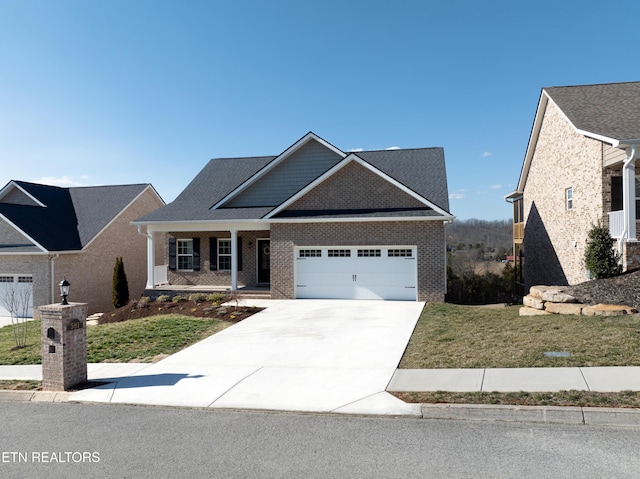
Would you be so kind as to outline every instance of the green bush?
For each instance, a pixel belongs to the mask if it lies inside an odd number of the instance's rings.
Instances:
[[[172,302],[176,303],[183,302],[187,301],[187,298],[181,295],[176,295],[172,298]]]
[[[189,301],[195,302],[196,304],[202,302],[206,301],[207,295],[204,293],[193,293],[189,295]]]
[[[112,302],[115,308],[119,308],[125,305],[129,302],[129,293],[128,284],[124,267],[122,257],[118,257],[115,264],[112,281]]]
[[[214,293],[207,295],[206,300],[210,302],[219,303],[223,301],[225,297],[223,293]]]
[[[171,300],[170,296],[166,295],[161,295],[156,298],[156,302],[163,303],[168,302]]]
[[[612,246],[613,240],[609,233],[608,229],[599,224],[593,226],[588,233],[586,251],[585,249],[584,260],[585,266],[593,279],[608,278],[616,275],[620,273],[620,268],[619,264],[620,256],[614,250]]]

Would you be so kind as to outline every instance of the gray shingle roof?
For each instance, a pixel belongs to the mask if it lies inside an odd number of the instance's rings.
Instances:
[[[129,204],[150,185],[146,184],[63,188],[19,181],[13,181],[46,207],[13,204],[0,202],[0,213],[48,251],[68,251],[81,250]],[[4,244],[8,249],[12,245]]]
[[[616,140],[640,139],[640,82],[631,82],[629,83],[618,83],[576,86],[552,87],[543,89],[565,114],[577,129]]]
[[[156,222],[199,222],[203,221],[261,219],[278,205],[243,208],[226,208],[210,209],[217,203],[276,158],[276,156],[260,157],[217,159],[211,160],[177,198],[171,203],[136,220],[141,223]],[[444,152],[443,148],[423,148],[419,149],[366,151],[355,153],[362,159],[447,212],[449,208]],[[387,212],[387,216],[408,216],[407,211]],[[372,212],[354,214],[354,216],[371,216]],[[418,214],[425,216],[434,215],[432,211]],[[345,213],[341,212],[334,217],[344,217]]]

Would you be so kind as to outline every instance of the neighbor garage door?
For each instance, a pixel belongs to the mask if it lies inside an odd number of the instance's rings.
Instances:
[[[301,247],[295,249],[295,281],[297,298],[373,299],[402,300],[417,300],[417,263],[415,246],[391,247],[368,246],[346,247]]]
[[[32,317],[33,295],[32,280],[32,276],[26,275],[0,274],[0,316],[11,316],[11,303],[20,317],[24,316],[26,307],[26,317]]]

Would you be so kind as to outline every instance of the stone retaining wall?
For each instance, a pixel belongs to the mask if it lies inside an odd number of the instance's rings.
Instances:
[[[563,292],[564,287],[558,286],[542,286],[532,286],[528,295],[523,298],[523,306],[520,310],[520,316],[530,316],[556,314],[563,314],[593,316],[614,316],[630,314],[636,314],[638,311],[629,306],[623,305],[600,304],[594,305],[587,305],[579,303],[573,296]]]

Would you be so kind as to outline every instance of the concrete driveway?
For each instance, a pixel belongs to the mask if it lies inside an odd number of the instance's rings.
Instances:
[[[110,377],[108,365],[89,378],[109,381],[107,385],[74,393],[69,400],[82,401],[223,408],[355,413],[360,414],[420,414],[420,405],[406,404],[385,392],[405,349],[424,304],[414,302],[334,300],[290,300],[277,302],[263,311],[157,363],[144,365],[128,377]]]

